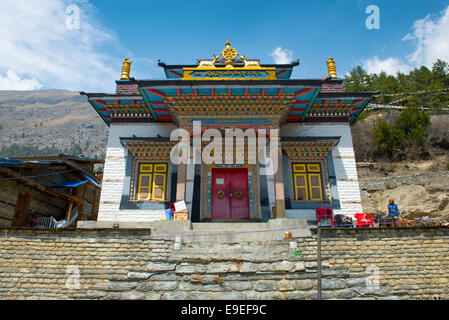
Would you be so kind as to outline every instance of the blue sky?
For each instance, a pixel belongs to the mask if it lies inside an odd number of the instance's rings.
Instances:
[[[30,1],[2,0],[0,7],[0,40],[2,47],[0,54],[0,89],[44,89],[51,88],[110,92],[114,90],[114,80],[119,78],[122,60],[128,55],[133,62],[131,75],[140,79],[164,77],[162,71],[157,65],[158,58],[168,64],[194,64],[197,58],[210,58],[221,51],[227,38],[239,52],[264,63],[284,62],[299,59],[300,63],[292,77],[297,78],[317,78],[326,75],[326,60],[330,55],[337,61],[337,73],[342,76],[355,66],[362,65],[371,72],[386,71],[393,74],[399,71],[407,71],[416,66],[429,65],[438,58],[449,61],[449,0],[415,1],[396,0],[390,1],[341,0],[293,1],[169,1],[150,0],[144,1],[81,0],[77,1],[55,0]],[[366,29],[365,22],[369,15],[365,11],[368,5],[376,5],[380,11],[380,29]],[[75,16],[68,6],[76,6],[80,13],[79,28],[67,28],[67,18]]]

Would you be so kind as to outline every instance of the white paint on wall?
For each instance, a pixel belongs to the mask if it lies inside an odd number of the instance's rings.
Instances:
[[[353,148],[351,130],[349,123],[319,123],[311,124],[303,123],[299,124],[295,123],[289,123],[281,127],[281,136],[302,137],[334,137],[341,136],[340,141],[337,146],[333,148],[332,155],[337,181],[337,190],[341,207],[339,210],[334,210],[334,214],[342,214],[353,217],[356,212],[362,212],[361,199],[354,151]],[[310,210],[286,210],[286,216],[290,218],[310,217],[315,213]],[[332,195],[335,197],[335,193]]]
[[[109,136],[104,169],[101,195],[97,222],[98,221],[131,222],[146,222],[165,218],[165,210],[119,210],[120,202],[123,194],[128,194],[130,190],[123,190],[126,165],[127,149],[123,147],[120,141],[120,137],[131,137],[134,135],[137,137],[157,137],[158,135],[164,137],[170,137],[170,132],[177,127],[173,124],[146,124],[111,124],[109,132]]]

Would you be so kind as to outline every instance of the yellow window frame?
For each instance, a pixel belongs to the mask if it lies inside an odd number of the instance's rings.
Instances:
[[[301,199],[304,200],[309,200],[308,187],[307,174],[303,173],[305,174],[294,174],[294,178],[295,194],[295,199],[299,199],[299,195],[298,190],[300,189],[304,189],[305,191],[305,199]],[[299,176],[303,176],[304,178],[304,185],[297,185],[297,179],[295,179]]]
[[[138,185],[136,199],[139,201],[166,201],[167,179],[167,173],[168,163],[139,163],[138,181]],[[162,187],[162,197],[154,197],[154,191],[156,187]],[[141,198],[141,188],[148,188],[148,198]],[[156,176],[163,176],[163,185],[156,185]],[[142,177],[149,177],[149,185],[144,187],[142,185]]]
[[[293,179],[294,177],[293,185],[295,192],[295,201],[323,201],[323,187],[321,174],[322,172],[320,164],[314,163],[296,163],[292,165],[293,169]],[[305,199],[299,200],[299,196],[298,189],[305,189]],[[303,176],[305,185],[299,186],[296,179],[299,176]],[[312,186],[311,181],[311,177],[317,177],[319,186]],[[315,189],[319,189],[320,194],[320,198],[313,197],[312,192]]]
[[[309,182],[310,200],[314,201],[322,201],[323,199],[322,187],[321,174],[315,173],[310,173],[309,175],[308,173]],[[313,196],[312,189],[319,189],[320,195],[320,197],[318,198],[314,198]],[[312,186],[311,179],[314,176],[318,178],[318,186]]]
[[[156,201],[163,201],[165,200],[166,184],[166,174],[164,173],[156,173],[155,171],[154,176],[152,188],[152,194],[153,198],[152,199]],[[154,196],[154,189],[157,187],[162,187],[163,192],[162,193],[162,197],[158,198]],[[163,184],[161,185],[156,185],[156,176],[162,176],[163,178]]]
[[[151,199],[152,193],[152,182],[153,184],[152,178],[152,174],[145,173],[141,173],[140,175],[139,173],[139,180],[137,198],[139,200],[147,200]],[[142,184],[141,182],[143,177],[145,177],[148,176],[149,178],[149,182],[148,186],[143,187],[146,188],[148,188],[148,197],[145,199],[141,198],[141,192]]]

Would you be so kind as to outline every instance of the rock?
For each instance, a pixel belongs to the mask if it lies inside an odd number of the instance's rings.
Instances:
[[[161,298],[161,294],[160,293],[150,292],[148,293],[146,293],[145,299],[148,300],[159,300]]]
[[[297,280],[298,290],[305,290],[312,289],[314,287],[315,281],[309,280]]]
[[[243,294],[240,292],[213,292],[215,293],[211,293],[211,296],[212,300],[242,300],[243,298]]]
[[[128,272],[127,277],[129,279],[138,279],[142,280],[147,279],[152,275],[152,273],[142,272]]]
[[[107,290],[112,291],[129,291],[127,290],[135,289],[138,285],[138,283],[136,282],[110,282],[107,286]]]
[[[295,290],[297,286],[297,282],[293,280],[288,281],[290,280],[283,279],[277,283],[277,289],[280,291],[290,291]]]
[[[293,300],[303,300],[305,298],[305,294],[303,292],[297,291],[294,291],[290,292],[286,292],[285,295],[286,299]]]
[[[349,289],[345,289],[336,292],[335,296],[340,299],[347,299],[355,297],[356,295],[354,291]]]
[[[251,288],[251,283],[249,282],[248,282],[235,281],[231,282],[231,288],[234,290],[240,291],[243,290],[250,290]]]
[[[180,265],[176,266],[175,272],[178,274],[191,274],[195,272],[195,266],[191,265]]]
[[[449,202],[449,198],[446,198],[442,200],[438,208],[441,212],[442,211],[445,209]]]
[[[346,288],[346,287],[345,283],[341,280],[332,280],[322,279],[322,289],[341,289]]]
[[[178,282],[174,281],[154,281],[153,284],[153,290],[159,291],[160,290],[167,291],[171,290],[175,290],[178,284]]]
[[[276,282],[271,280],[260,280],[254,283],[254,289],[257,291],[272,291],[276,290]]]
[[[229,264],[221,263],[210,263],[207,267],[207,273],[225,273],[229,272],[231,267]]]
[[[163,300],[187,300],[189,297],[189,293],[183,292],[167,292],[169,293],[164,293],[161,298]]]
[[[147,267],[148,270],[151,271],[155,272],[170,271],[175,270],[176,266],[176,264],[172,263],[160,263],[148,262]]]
[[[293,268],[293,263],[289,261],[281,261],[283,262],[278,262],[273,264],[273,268],[272,269],[273,271],[277,271],[290,272]]]
[[[305,263],[303,262],[295,262],[293,267],[291,271],[291,272],[304,271],[305,269]]]
[[[120,299],[129,300],[140,300],[145,299],[146,295],[143,293],[134,291],[130,291],[128,292],[124,292],[120,295]]]
[[[246,263],[242,263],[239,270],[242,273],[249,273],[258,271],[259,268],[257,264],[252,263],[248,262],[244,262]]]

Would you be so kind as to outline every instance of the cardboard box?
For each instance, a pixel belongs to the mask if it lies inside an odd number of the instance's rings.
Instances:
[[[180,211],[175,211],[173,215],[173,220],[189,220],[189,212],[186,210],[182,210]]]

